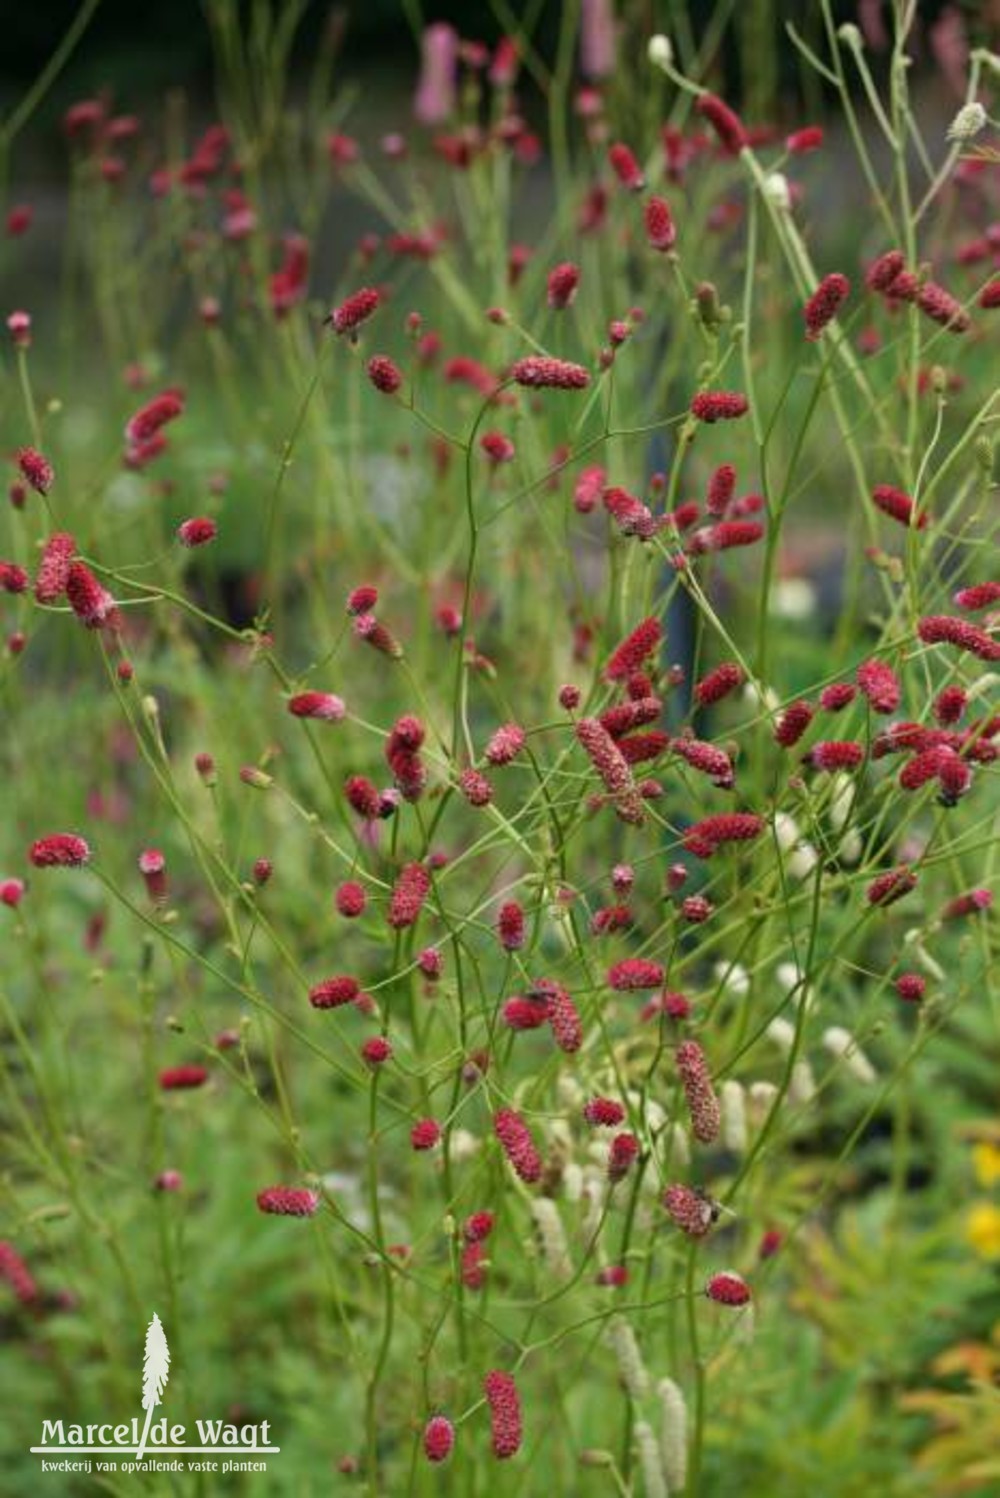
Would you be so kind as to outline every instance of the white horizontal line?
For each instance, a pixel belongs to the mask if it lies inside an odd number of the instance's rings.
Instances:
[[[190,1446],[158,1446],[152,1447],[147,1445],[144,1452],[145,1457],[187,1453],[213,1454],[229,1456],[241,1455],[247,1457],[262,1454],[276,1454],[282,1448],[270,1447],[232,1446],[217,1448]],[[137,1455],[139,1447],[106,1447],[90,1448],[78,1447],[38,1446],[30,1448],[31,1454],[98,1455]]]

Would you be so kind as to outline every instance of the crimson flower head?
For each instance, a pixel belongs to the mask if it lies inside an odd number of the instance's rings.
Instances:
[[[54,471],[50,462],[38,451],[32,447],[23,447],[17,454],[18,465],[24,478],[36,492],[44,495],[48,493],[54,480]]]
[[[82,561],[75,560],[70,563],[67,573],[65,588],[66,596],[75,615],[88,629],[98,629],[103,625],[112,623],[115,616],[115,601]]]
[[[774,737],[777,744],[784,748],[793,747],[807,730],[815,713],[815,705],[801,698],[787,707],[780,717],[774,731]]]
[[[433,1118],[424,1118],[419,1120],[412,1126],[410,1136],[411,1146],[417,1152],[431,1150],[439,1141],[441,1137],[441,1127]]]
[[[86,841],[77,835],[63,833],[44,836],[33,843],[29,851],[30,862],[37,868],[56,867],[80,867],[90,861],[91,851]]]
[[[374,355],[368,362],[366,368],[368,378],[376,390],[384,394],[395,394],[401,387],[403,380],[402,372],[392,359],[384,355]]]
[[[674,1184],[667,1187],[663,1195],[663,1205],[674,1224],[689,1237],[697,1238],[705,1236],[713,1225],[715,1214],[711,1201],[700,1192],[682,1184]]]
[[[642,170],[631,149],[623,143],[617,142],[608,147],[608,160],[616,176],[623,187],[634,192],[641,192],[645,186],[645,179]]]
[[[19,906],[24,895],[26,886],[22,880],[14,878],[0,880],[0,903],[10,908],[15,909]]]
[[[990,662],[1000,660],[1000,641],[994,640],[987,632],[963,619],[951,616],[925,616],[918,621],[917,633],[921,641],[926,644],[949,643],[982,659]]]
[[[660,252],[667,252],[673,248],[677,237],[676,227],[668,204],[663,198],[653,195],[647,201],[644,212],[644,217],[647,241],[651,248]]]
[[[618,645],[605,666],[604,675],[608,681],[624,680],[635,672],[645,660],[656,652],[663,638],[663,631],[659,620],[652,616],[645,619]]]
[[[728,154],[737,155],[748,143],[747,132],[742,122],[733,110],[715,95],[707,92],[700,95],[695,104],[695,111],[710,123],[718,136],[720,143]]]
[[[692,414],[697,420],[709,424],[722,420],[736,419],[746,414],[749,408],[748,400],[742,393],[722,391],[703,391],[695,395],[691,402],[690,409]]]
[[[165,1090],[181,1090],[198,1088],[204,1084],[208,1077],[207,1069],[201,1065],[193,1064],[185,1064],[162,1070],[159,1075],[159,1086]]]
[[[805,304],[804,313],[807,340],[816,341],[824,329],[834,318],[850,292],[850,283],[844,275],[835,272],[824,277],[815,291]]]
[[[514,1456],[520,1448],[522,1440],[522,1417],[519,1397],[515,1381],[511,1374],[494,1369],[485,1376],[484,1389],[491,1418],[492,1445],[495,1456],[502,1460]]]
[[[431,882],[426,868],[420,862],[411,862],[402,869],[397,879],[392,892],[388,917],[390,926],[397,930],[411,927],[416,921],[430,890]]]
[[[524,913],[522,907],[515,900],[502,904],[497,917],[497,933],[501,946],[507,951],[515,951],[520,949],[524,942]]]
[[[926,527],[928,518],[925,512],[916,510],[913,499],[895,486],[882,484],[875,487],[872,493],[872,498],[876,507],[891,518],[905,526],[922,530]]]
[[[883,293],[888,292],[905,267],[905,257],[902,251],[892,250],[884,253],[869,265],[866,275],[866,285],[872,290]]]
[[[310,989],[309,996],[310,1003],[314,1008],[321,1009],[337,1008],[356,1001],[361,993],[359,982],[354,978],[346,975],[339,975],[324,980]]]
[[[217,536],[217,527],[215,521],[207,517],[192,517],[182,522],[178,528],[177,535],[181,544],[189,548],[201,546],[212,541]]]
[[[823,144],[824,134],[822,127],[816,126],[802,128],[786,137],[785,144],[787,150],[791,155],[803,154],[820,148]]]
[[[857,675],[858,685],[876,713],[887,714],[894,713],[900,704],[901,691],[899,682],[895,674],[887,664],[878,660],[870,660],[858,668]]]
[[[309,1189],[277,1185],[265,1189],[257,1194],[257,1206],[262,1213],[282,1216],[309,1217],[314,1215],[318,1209],[320,1201],[319,1193]]]
[[[742,842],[754,840],[764,831],[765,823],[761,817],[752,813],[722,813],[707,817],[691,825],[684,834],[683,844],[686,850],[701,858],[710,858],[720,845],[731,842]]]
[[[959,590],[954,595],[954,603],[965,611],[976,612],[1000,603],[1000,582],[992,581],[969,586]]]
[[[346,333],[354,335],[358,327],[376,311],[381,301],[380,293],[372,288],[362,288],[354,293],[332,311],[327,319],[338,336]]]
[[[719,1304],[731,1307],[742,1307],[751,1301],[751,1291],[749,1286],[741,1276],[731,1271],[723,1271],[712,1276],[706,1284],[705,1293],[709,1299]]]
[[[484,752],[486,760],[494,766],[502,766],[511,762],[519,753],[524,745],[526,737],[523,729],[517,723],[506,723],[496,730],[490,739]]]
[[[343,700],[335,694],[316,691],[309,691],[293,695],[287,702],[287,711],[294,716],[331,722],[343,720],[346,709]]]
[[[180,391],[171,389],[159,394],[136,411],[126,424],[125,431],[126,440],[131,447],[141,447],[152,439],[161,428],[181,415],[184,409],[184,398]]]
[[[626,958],[613,965],[607,972],[607,982],[612,989],[619,992],[630,992],[651,989],[661,986],[665,978],[665,972],[662,965],[650,960],[639,958]]]
[[[867,887],[866,898],[869,904],[879,906],[888,906],[911,892],[917,886],[917,877],[907,865],[901,865],[877,876]]]
[[[15,563],[0,560],[0,590],[12,594],[21,594],[27,590],[29,580],[27,572],[22,567]]]
[[[624,1106],[616,1100],[597,1095],[586,1103],[583,1110],[584,1117],[587,1123],[594,1127],[615,1127],[623,1121],[626,1115]]]
[[[361,1048],[362,1059],[371,1067],[378,1067],[386,1063],[391,1057],[393,1053],[391,1042],[384,1036],[374,1036],[365,1041]]]
[[[439,1414],[430,1418],[426,1423],[423,1434],[424,1453],[429,1461],[436,1463],[445,1461],[453,1449],[455,1436],[454,1427],[451,1421],[443,1415]]]
[[[745,677],[742,668],[734,662],[724,662],[694,685],[693,694],[699,706],[705,707],[715,703],[743,684]]]
[[[619,1182],[627,1175],[639,1152],[639,1141],[632,1132],[623,1132],[614,1136],[610,1145],[607,1166],[608,1177],[613,1182]]]
[[[489,431],[482,436],[479,443],[480,447],[494,466],[512,461],[515,456],[515,448],[513,443],[507,436],[497,431]]]
[[[712,1143],[718,1136],[721,1124],[721,1113],[703,1050],[697,1041],[687,1040],[678,1045],[675,1055],[677,1071],[682,1084],[690,1115],[695,1138],[702,1143]]]
[[[645,820],[641,800],[630,767],[620,748],[597,719],[587,718],[578,721],[575,727],[576,736],[608,791],[620,819],[630,824],[639,825]]]
[[[362,584],[352,590],[347,599],[347,611],[349,615],[358,616],[370,613],[378,603],[378,589],[370,584]]]
[[[539,1181],[542,1171],[542,1162],[527,1125],[520,1114],[509,1108],[497,1110],[493,1120],[495,1133],[511,1166],[520,1179],[529,1184]]]
[[[549,274],[547,284],[547,300],[549,307],[555,310],[564,310],[573,304],[578,288],[581,274],[579,266],[572,262],[563,262],[554,267]]]
[[[907,1002],[919,1002],[924,996],[926,989],[926,981],[921,975],[913,973],[903,973],[896,980],[894,986],[900,998]]]
[[[545,356],[529,356],[515,361],[510,370],[511,377],[516,383],[526,387],[573,390],[586,388],[590,382],[590,373],[583,366],[561,359]]]

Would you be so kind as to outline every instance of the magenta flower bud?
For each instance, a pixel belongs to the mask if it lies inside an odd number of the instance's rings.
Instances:
[[[369,379],[374,388],[381,393],[391,395],[398,392],[403,382],[402,372],[392,359],[383,355],[375,355],[367,362],[366,371]]]
[[[894,486],[882,484],[876,486],[872,492],[872,499],[878,509],[901,524],[911,528],[924,529],[929,521],[926,512],[916,510],[912,498]]]
[[[706,1284],[705,1293],[709,1299],[719,1304],[731,1307],[740,1307],[749,1303],[751,1299],[750,1286],[737,1274],[725,1271],[713,1275]]]
[[[205,1067],[197,1064],[184,1064],[164,1069],[159,1073],[159,1087],[164,1090],[191,1090],[199,1088],[204,1085],[208,1078],[208,1072]]]
[[[609,1179],[614,1183],[618,1183],[626,1177],[639,1152],[639,1141],[632,1132],[623,1132],[614,1136],[609,1147],[607,1170]]]
[[[357,1000],[361,992],[359,983],[355,978],[345,975],[338,975],[324,980],[309,990],[309,1002],[315,1009],[326,1009],[342,1007]]]
[[[669,206],[663,198],[653,195],[646,202],[644,217],[647,241],[651,248],[660,252],[669,252],[676,243],[677,232]]]
[[[20,904],[25,892],[26,886],[22,880],[15,878],[11,878],[0,881],[0,903],[12,909],[16,909]]]
[[[926,981],[921,975],[913,973],[904,973],[897,978],[894,986],[900,998],[907,1002],[919,1002],[924,996],[926,989]]]
[[[690,404],[691,414],[698,420],[709,425],[721,420],[737,419],[745,414],[750,409],[747,399],[742,393],[722,391],[704,391],[695,395]]]
[[[183,1178],[180,1172],[175,1169],[166,1169],[158,1174],[154,1182],[154,1186],[157,1191],[168,1193],[174,1193],[180,1191],[183,1187]]]
[[[335,694],[316,691],[308,691],[292,696],[287,703],[287,710],[292,716],[330,722],[343,720],[346,710],[343,700]]]
[[[487,1374],[483,1384],[491,1419],[492,1443],[495,1456],[502,1460],[514,1456],[520,1448],[522,1439],[522,1416],[518,1392],[514,1379],[509,1373],[493,1370]]]
[[[336,335],[350,334],[353,338],[359,326],[375,312],[382,300],[380,293],[372,288],[362,288],[350,296],[329,314],[328,319]]]
[[[262,888],[269,882],[273,874],[273,865],[272,860],[262,857],[255,860],[251,870],[253,882],[257,887]]]
[[[73,536],[67,533],[54,533],[46,542],[42,553],[35,585],[35,596],[38,602],[46,604],[54,603],[65,592],[70,566],[76,553],[76,544]]]
[[[512,901],[502,904],[497,917],[497,933],[500,944],[508,952],[519,950],[524,944],[524,913],[522,908],[517,902]]]
[[[835,317],[850,292],[850,284],[847,278],[838,272],[826,275],[803,308],[806,327],[806,336],[809,341],[817,340],[822,332]]]
[[[167,896],[167,883],[165,857],[159,849],[147,849],[140,854],[138,861],[139,870],[143,877],[150,900],[155,904],[165,903]]]
[[[34,842],[29,851],[30,862],[37,868],[56,867],[79,867],[84,865],[90,860],[91,852],[88,844],[83,838],[73,834],[51,834]]]
[[[392,1057],[393,1051],[390,1041],[384,1036],[376,1036],[367,1040],[361,1047],[361,1055],[366,1064],[373,1068],[377,1068],[383,1065]]]
[[[696,1139],[707,1144],[714,1142],[718,1135],[721,1122],[721,1112],[701,1045],[690,1039],[679,1044],[675,1056],[678,1075],[681,1081],[692,1122],[692,1131]]]
[[[214,540],[217,534],[217,527],[215,521],[207,517],[192,517],[182,522],[177,531],[178,540],[186,547],[191,548],[202,546]]]
[[[15,348],[26,349],[31,345],[31,331],[32,321],[29,313],[22,311],[15,311],[7,317],[7,326],[10,333],[12,342]]]
[[[425,1455],[432,1463],[440,1463],[446,1460],[453,1449],[455,1437],[454,1427],[451,1421],[441,1414],[434,1416],[427,1421],[423,1434],[423,1446]]]
[[[279,1185],[266,1188],[257,1194],[257,1206],[262,1213],[274,1215],[302,1217],[312,1217],[318,1209],[320,1201],[319,1193],[309,1189],[284,1186]]]
[[[556,266],[549,274],[547,284],[547,305],[554,310],[563,310],[571,306],[576,296],[580,280],[580,267],[573,262],[565,262]]]
[[[742,122],[732,109],[716,96],[707,92],[699,96],[695,104],[695,110],[712,125],[724,149],[728,154],[737,155],[748,143],[747,132]]]
[[[435,1147],[440,1140],[442,1131],[435,1119],[425,1118],[417,1121],[411,1129],[410,1138],[412,1148],[419,1152],[427,1151]]]
[[[335,905],[338,912],[346,918],[351,919],[357,918],[363,913],[367,903],[366,893],[362,885],[355,881],[346,881],[337,888],[335,895]]]

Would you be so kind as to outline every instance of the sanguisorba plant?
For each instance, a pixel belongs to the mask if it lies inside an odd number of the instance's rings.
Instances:
[[[13,314],[3,430],[14,454],[4,560],[4,764],[15,807],[5,842],[4,1115],[16,1141],[5,1178],[3,1258],[39,1404],[90,1419],[131,1384],[132,1347],[156,1305],[174,1351],[171,1398],[263,1408],[285,1448],[267,1480],[301,1492],[336,1465],[377,1493],[578,1491],[590,1467],[617,1493],[728,1493],[755,1358],[786,1309],[798,1239],[826,1214],[872,1121],[889,1130],[888,1235],[906,1233],[921,1067],[964,1007],[987,1004],[996,860],[996,527],[993,476],[996,163],[984,104],[998,61],[976,52],[949,142],[925,141],[908,96],[910,5],[898,4],[884,96],[856,27],[835,29],[826,0],[817,47],[789,38],[839,102],[871,208],[845,232],[822,220],[823,174],[856,172],[815,127],[750,127],[704,83],[723,29],[615,44],[609,7],[585,5],[580,81],[571,4],[551,64],[524,33],[489,50],[437,25],[426,32],[417,121],[367,153],[327,113],[324,51],[302,110],[282,91],[288,15],[251,46],[224,5],[208,7],[222,62],[222,120],[189,145],[175,106],[159,145],[94,99],[67,115],[72,177],[63,306]],[[332,194],[382,219],[357,245],[318,249]],[[796,554],[813,526],[825,537],[836,603],[825,611]],[[806,1194],[789,1171],[822,1126],[825,1138]],[[537,135],[517,102],[528,80],[549,108]]]

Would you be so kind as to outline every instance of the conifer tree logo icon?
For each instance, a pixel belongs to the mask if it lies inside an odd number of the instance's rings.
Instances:
[[[137,1452],[137,1461],[142,1460],[154,1408],[160,1403],[162,1393],[169,1376],[170,1352],[164,1331],[158,1316],[154,1313],[146,1331],[143,1377],[142,1405],[146,1412],[145,1422],[141,1440]]]

